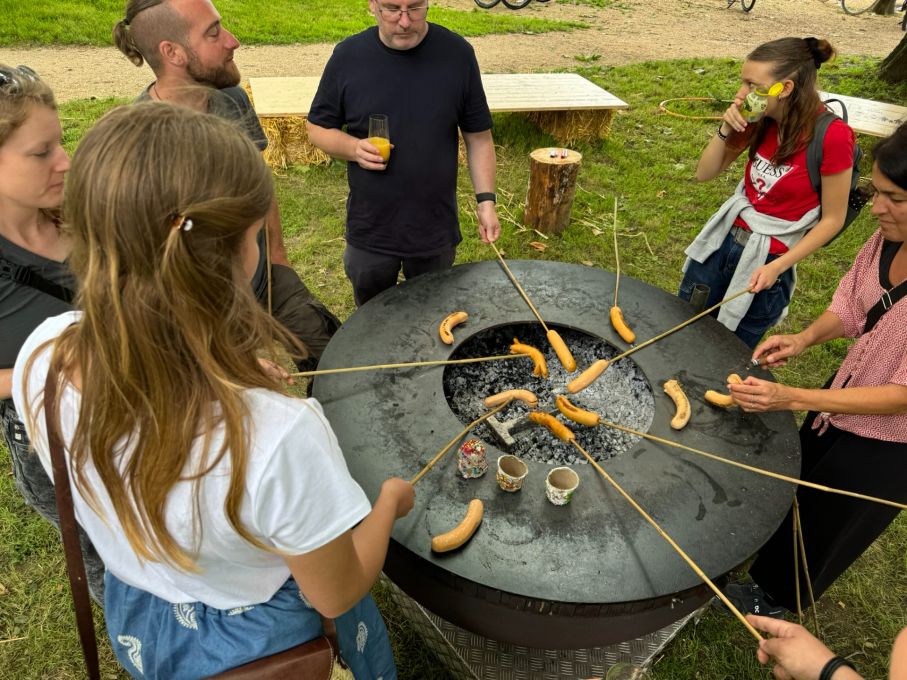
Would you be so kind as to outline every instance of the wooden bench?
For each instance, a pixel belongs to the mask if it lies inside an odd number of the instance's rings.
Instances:
[[[491,112],[524,112],[560,144],[568,146],[580,140],[589,141],[605,137],[609,132],[615,110],[629,108],[627,103],[579,75],[568,73],[542,73],[538,74],[485,74],[481,77]],[[328,158],[308,142],[305,127],[305,120],[318,86],[320,77],[260,77],[250,79],[250,92],[256,111],[269,140],[266,158],[272,167],[285,167],[289,164],[326,162]]]
[[[886,137],[893,133],[898,126],[907,120],[907,107],[876,101],[820,91],[820,96],[823,101],[829,99],[837,99],[844,103],[847,110],[849,125],[857,132],[879,137]],[[840,115],[840,107],[832,102],[830,108]]]

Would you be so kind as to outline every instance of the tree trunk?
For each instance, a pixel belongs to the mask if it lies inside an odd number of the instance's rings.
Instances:
[[[872,13],[879,15],[893,15],[895,12],[895,4],[896,0],[878,0],[872,8]]]
[[[568,225],[575,193],[578,171],[582,156],[578,152],[566,149],[542,148],[530,152],[530,176],[523,222],[526,226],[544,233],[561,233]]]
[[[907,80],[907,33],[894,49],[881,63],[879,69],[879,74],[882,79],[890,83],[898,83]]]

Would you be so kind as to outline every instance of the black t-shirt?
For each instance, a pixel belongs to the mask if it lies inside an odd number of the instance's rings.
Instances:
[[[367,137],[369,114],[388,114],[390,142],[394,145],[386,171],[368,171],[353,162],[348,163],[347,241],[355,247],[379,253],[410,256],[432,256],[461,242],[456,205],[456,182],[458,167],[458,127],[465,133],[490,130],[492,122],[473,49],[463,38],[433,23],[421,43],[410,50],[394,50],[382,44],[376,26],[338,43],[326,67],[308,115],[309,122],[324,128],[343,128],[355,138]]]
[[[32,331],[46,319],[72,310],[71,304],[29,286],[19,284],[5,277],[0,277],[0,360],[0,368],[12,368],[20,349]],[[21,247],[0,236],[0,252],[3,258],[16,265],[30,267],[49,281],[75,290],[75,282],[66,264],[45,258]]]

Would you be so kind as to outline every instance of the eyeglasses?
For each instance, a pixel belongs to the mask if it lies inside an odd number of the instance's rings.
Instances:
[[[409,19],[413,21],[423,20],[426,16],[429,8],[429,4],[411,7],[404,9],[397,7],[386,7],[376,2],[382,17],[386,20],[393,22],[399,21],[405,12]]]
[[[21,65],[14,68],[0,67],[0,92],[10,95],[18,95],[24,88],[25,84],[38,81],[39,79],[35,71],[26,66]]]

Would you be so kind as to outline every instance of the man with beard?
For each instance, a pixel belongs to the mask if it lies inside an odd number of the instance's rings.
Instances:
[[[209,0],[128,0],[124,19],[114,25],[113,36],[117,48],[138,67],[147,62],[157,78],[138,96],[137,101],[158,100],[178,104],[237,121],[258,148],[264,150],[268,143],[246,92],[239,86],[240,74],[232,56],[241,43],[222,25],[220,15]],[[290,265],[283,240],[279,210],[275,199],[268,214],[265,227],[259,235],[260,256],[258,268],[252,282],[254,293],[263,304],[268,304],[269,284],[266,253],[270,253],[270,300],[273,316],[300,339],[309,351],[309,358],[295,362],[301,371],[313,369],[340,322],[307,288]]]
[[[376,25],[339,43],[326,66],[308,115],[308,139],[332,157],[348,161],[349,196],[347,206],[345,269],[353,287],[357,306],[396,284],[401,268],[406,278],[451,267],[462,236],[459,229],[456,190],[458,167],[458,129],[462,132],[471,180],[475,191],[479,238],[486,243],[495,241],[501,232],[495,205],[495,152],[491,129],[492,122],[473,48],[460,36],[428,20],[428,0],[368,0]],[[369,133],[369,114],[388,114],[391,144],[381,152]]]

